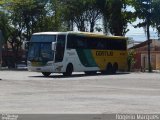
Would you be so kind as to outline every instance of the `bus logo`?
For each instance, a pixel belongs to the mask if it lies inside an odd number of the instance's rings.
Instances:
[[[113,51],[96,51],[96,56],[113,56]]]

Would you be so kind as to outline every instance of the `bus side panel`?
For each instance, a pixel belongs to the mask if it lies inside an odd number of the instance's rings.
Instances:
[[[126,71],[127,69],[127,52],[125,51],[121,51],[103,50],[79,49],[74,50],[75,49],[67,51],[66,59],[67,58],[65,61],[67,62],[66,65],[69,63],[72,63],[75,71],[98,71],[105,70],[108,63],[111,63],[113,65],[115,63],[119,64],[118,65],[118,70],[122,71]]]
[[[111,63],[113,65],[115,63],[119,64],[118,65],[118,69],[121,71],[126,71],[127,69],[127,52],[125,51],[120,51],[116,50],[118,51],[114,50],[113,51],[109,50],[92,50],[92,54],[94,59],[95,59],[96,63],[100,69],[101,70],[105,70],[108,63]]]
[[[92,57],[92,53],[91,50],[83,50],[77,49],[79,50],[73,49],[69,50],[66,50],[65,56],[64,59],[64,65],[65,63],[63,71],[65,71],[66,68],[69,63],[72,63],[74,68],[74,71],[77,72],[92,71],[98,71],[99,69],[96,63]]]
[[[92,51],[89,49],[76,49],[76,51],[81,62],[85,67],[98,67],[98,66],[92,54]]]

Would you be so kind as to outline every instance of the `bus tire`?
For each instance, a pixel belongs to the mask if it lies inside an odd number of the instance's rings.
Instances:
[[[112,73],[115,74],[116,74],[116,73],[118,69],[118,64],[116,63],[114,63],[112,69]]]
[[[67,71],[62,74],[65,76],[71,76],[73,71],[73,65],[72,64],[68,64],[66,70]]]
[[[42,72],[42,74],[46,77],[47,77],[52,73],[48,72]]]
[[[107,75],[108,74],[112,74],[113,72],[113,68],[111,63],[108,63],[108,64],[105,71]]]

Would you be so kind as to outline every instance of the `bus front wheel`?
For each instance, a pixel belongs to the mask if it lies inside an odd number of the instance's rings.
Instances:
[[[46,77],[47,77],[52,73],[48,72],[42,72],[42,74]]]
[[[73,65],[71,64],[69,64],[66,69],[66,72],[63,73],[64,76],[71,76],[73,71]]]

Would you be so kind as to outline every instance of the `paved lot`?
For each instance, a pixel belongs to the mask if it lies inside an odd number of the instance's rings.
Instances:
[[[0,78],[2,79],[0,82],[0,113],[62,113],[104,113],[140,113],[160,113],[160,73],[151,73],[153,74],[145,73],[136,73],[126,74],[108,75],[86,76],[82,74],[74,74],[73,77],[65,78],[60,75],[55,75],[48,78],[42,76],[41,73],[37,73],[25,71],[0,71]]]

